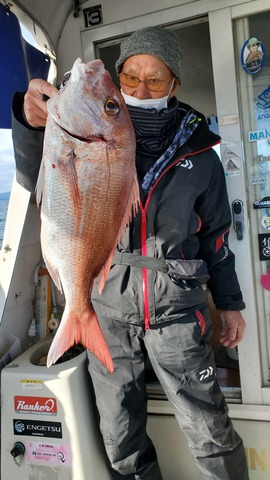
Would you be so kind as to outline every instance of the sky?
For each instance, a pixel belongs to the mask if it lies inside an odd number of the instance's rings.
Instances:
[[[7,129],[0,129],[0,193],[7,192],[11,191],[11,187],[15,169],[15,164],[13,152],[13,148],[11,136],[11,130]]]
[[[7,129],[0,129],[0,193],[6,192],[10,192],[15,171],[15,162],[13,152],[13,147],[11,135],[11,130]],[[24,37],[27,41],[33,45],[36,44],[31,34],[21,25],[22,33]]]

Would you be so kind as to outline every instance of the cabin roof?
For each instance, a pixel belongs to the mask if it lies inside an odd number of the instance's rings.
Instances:
[[[39,26],[41,27],[52,43],[52,46],[57,49],[58,42],[63,28],[66,22],[68,17],[73,10],[76,16],[76,9],[88,0],[40,0],[36,1],[30,0],[14,0],[13,4],[20,8],[23,12],[29,16],[31,20]],[[29,20],[25,18],[26,27]]]

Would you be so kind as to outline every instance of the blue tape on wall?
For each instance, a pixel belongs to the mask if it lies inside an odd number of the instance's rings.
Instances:
[[[34,78],[40,78],[47,79],[50,66],[50,60],[46,55],[28,43],[22,36],[19,22],[17,18],[11,11],[9,7],[0,3],[0,128],[11,128],[11,108],[12,98],[15,91],[26,91],[29,81]]]

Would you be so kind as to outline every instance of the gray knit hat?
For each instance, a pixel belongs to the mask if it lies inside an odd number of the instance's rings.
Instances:
[[[131,56],[141,54],[147,54],[155,56],[164,62],[168,66],[180,83],[181,71],[181,60],[182,56],[178,41],[177,35],[173,32],[162,27],[155,26],[153,27],[148,27],[135,31],[132,35],[122,42],[121,46],[120,55],[115,65],[117,74],[121,71],[122,64]]]

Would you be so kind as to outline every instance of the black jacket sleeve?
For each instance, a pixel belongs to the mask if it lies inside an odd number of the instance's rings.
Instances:
[[[201,195],[197,204],[197,211],[202,221],[202,226],[198,234],[200,241],[200,246],[199,257],[204,259],[207,262],[210,276],[208,283],[216,308],[223,310],[241,310],[245,308],[235,268],[235,257],[229,248],[229,233],[231,225],[231,213],[228,200],[224,171],[220,160],[217,158],[210,177],[210,182],[206,191]]]
[[[16,92],[13,98],[12,107],[12,134],[16,167],[16,179],[18,183],[30,192],[34,193],[42,156],[43,146],[44,128],[33,128],[27,123],[23,115],[23,109],[24,93],[20,92]]]

